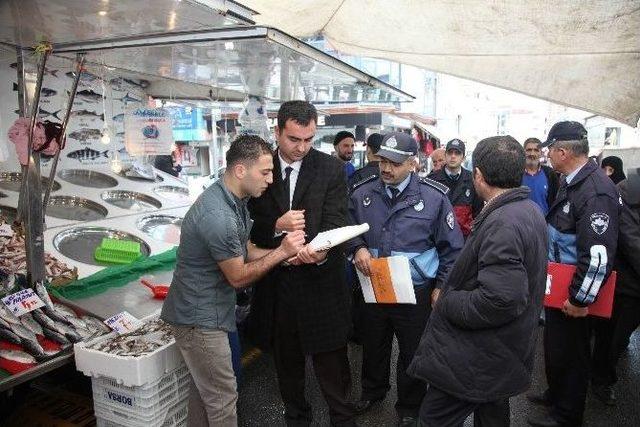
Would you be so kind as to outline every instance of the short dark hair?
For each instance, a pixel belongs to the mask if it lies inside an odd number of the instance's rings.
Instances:
[[[491,186],[504,189],[520,187],[522,180],[522,174],[525,167],[525,155],[524,148],[512,137],[507,135],[505,136],[496,136],[484,139],[478,143],[473,153],[472,161],[474,169],[477,168],[481,171],[485,181]]]
[[[574,156],[579,157],[588,157],[589,151],[589,145],[588,140],[586,138],[579,140],[562,140],[554,142],[551,147],[564,149],[570,151]]]
[[[226,154],[227,170],[229,170],[238,163],[243,163],[246,165],[250,165],[257,161],[262,155],[268,154],[272,154],[272,150],[270,145],[260,137],[256,135],[240,135],[231,144]]]
[[[355,139],[354,134],[348,131],[340,131],[335,135],[333,143],[334,147],[335,146],[340,143],[343,139],[350,138]]]
[[[524,141],[523,146],[523,147],[527,148],[525,147],[529,144],[536,144],[539,149],[542,143],[538,138],[532,137],[533,138],[528,138]]]
[[[278,112],[277,121],[278,127],[281,132],[284,128],[288,120],[292,120],[304,127],[308,126],[312,121],[317,124],[318,117],[316,108],[310,102],[299,100],[283,102]]]

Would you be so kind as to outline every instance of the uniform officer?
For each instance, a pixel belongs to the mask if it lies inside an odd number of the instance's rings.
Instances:
[[[383,399],[389,389],[390,360],[393,335],[397,338],[399,346],[399,359],[397,365],[397,412],[403,426],[415,425],[419,408],[427,386],[422,381],[409,377],[406,370],[414,355],[430,312],[429,296],[433,288],[441,285],[463,245],[463,237],[448,199],[446,186],[426,178],[420,179],[413,171],[417,149],[417,142],[406,133],[390,133],[385,135],[378,153],[380,160],[380,176],[374,175],[355,185],[350,200],[350,212],[353,223],[368,223],[370,228],[367,233],[351,241],[349,251],[353,256],[356,267],[363,275],[369,275],[371,258],[401,255],[409,259],[417,304],[366,304],[362,315],[363,327],[362,335],[363,347],[362,394],[358,409],[363,412],[375,402]]]
[[[544,333],[545,364],[548,389],[543,395],[529,395],[532,402],[547,406],[551,411],[544,416],[528,418],[530,425],[543,427],[566,426],[578,426],[582,424],[590,371],[590,326],[587,318],[588,306],[594,302],[612,269],[616,252],[621,204],[620,196],[613,183],[598,166],[588,158],[589,148],[586,129],[579,122],[560,122],[551,127],[547,141],[542,145],[550,147],[549,154],[554,169],[564,175],[556,198],[547,215],[549,239],[548,259],[553,262],[575,265],[576,269],[562,309],[545,308],[546,325]]]

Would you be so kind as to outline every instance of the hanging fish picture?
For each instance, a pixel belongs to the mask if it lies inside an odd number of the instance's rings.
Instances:
[[[58,120],[62,120],[61,119],[58,115],[62,110],[58,110],[54,112],[49,112],[41,108],[39,108],[38,118],[42,118],[40,119],[46,118],[50,116],[53,117]],[[20,115],[20,110],[14,110],[14,113]]]
[[[76,92],[76,98],[86,102],[95,103],[100,102],[104,99],[103,95],[95,92],[92,90],[87,89],[80,91]]]
[[[102,137],[102,130],[100,129],[81,128],[81,129],[75,131],[68,134],[69,138],[81,141],[86,141],[92,139],[98,139]]]
[[[72,111],[70,115],[74,117],[89,118],[95,118],[104,121],[104,114],[99,114],[95,111],[91,111],[85,109],[81,110]]]
[[[102,151],[95,150],[88,147],[74,151],[67,154],[67,157],[77,160],[81,162],[86,161],[90,161],[95,160],[102,157],[108,158],[108,150]]]
[[[102,80],[101,78],[93,74],[86,71],[82,71],[80,75],[80,82],[85,83],[90,83],[97,82]],[[67,72],[65,75],[71,79],[75,79],[76,73],[77,72],[72,71],[71,72]]]
[[[49,97],[53,96],[57,94],[57,91],[49,88],[43,87],[42,87],[40,92],[42,97]],[[18,85],[14,81],[13,85],[13,89],[14,91],[18,91]]]
[[[112,119],[115,122],[123,122],[124,120],[125,115],[124,113],[120,113],[120,114],[113,116]]]
[[[50,75],[54,77],[58,77],[58,75],[57,74],[59,70],[53,70],[45,67],[45,75]],[[17,63],[14,63],[10,64],[10,67],[14,69],[17,69]],[[33,71],[35,71],[34,69]]]
[[[125,104],[131,102],[141,102],[141,100],[130,96],[128,92],[125,96],[117,100],[124,102]]]
[[[110,80],[110,84],[115,90],[119,90],[124,91],[131,88],[136,89],[144,89],[148,87],[150,83],[146,80],[138,80],[138,81],[121,77]]]

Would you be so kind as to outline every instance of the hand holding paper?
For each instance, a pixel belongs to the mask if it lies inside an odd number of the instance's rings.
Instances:
[[[363,294],[366,303],[401,303],[416,304],[415,294],[411,277],[410,268],[408,258],[401,256],[394,256],[386,258],[372,258],[370,262],[370,275],[367,277],[358,270],[357,271]]]

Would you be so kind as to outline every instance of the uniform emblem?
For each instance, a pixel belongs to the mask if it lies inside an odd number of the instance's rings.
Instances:
[[[470,189],[467,188],[465,193],[466,197],[470,197]]]
[[[594,213],[590,216],[591,226],[595,233],[599,235],[603,234],[607,231],[609,224],[609,215],[605,213],[599,212],[601,213]]]
[[[621,196],[619,196],[619,203],[622,207],[623,204],[623,200]]]
[[[392,137],[388,139],[385,144],[386,146],[392,148],[396,148],[397,146],[397,142],[395,138],[396,137]]]
[[[363,206],[365,207],[367,207],[371,204],[371,200],[369,196],[365,196],[363,200]]]
[[[419,212],[423,210],[425,206],[424,205],[423,200],[420,200],[418,203],[413,206],[415,210]]]
[[[446,220],[447,224],[451,230],[453,230],[455,225],[455,220],[454,216],[452,212],[449,212],[446,217]]]
[[[563,209],[562,209],[565,214],[568,214],[570,210],[570,203],[568,200],[565,205],[563,207]]]

